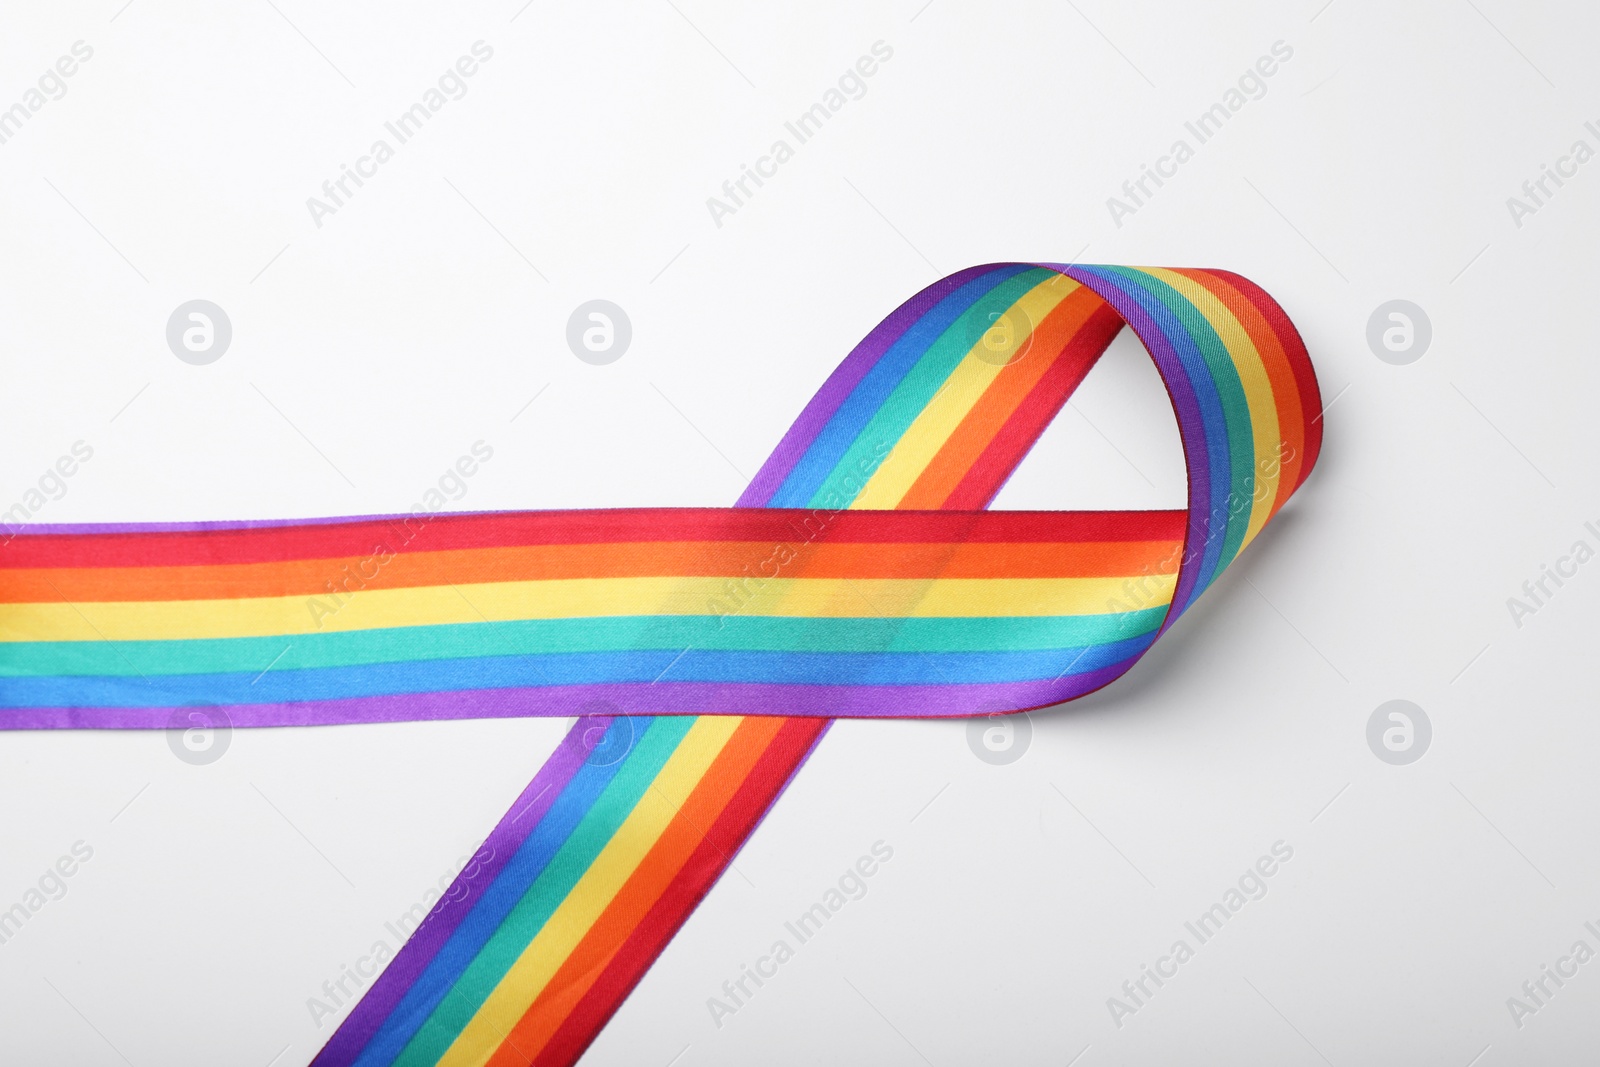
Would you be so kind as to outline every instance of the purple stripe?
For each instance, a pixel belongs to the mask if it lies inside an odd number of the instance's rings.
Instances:
[[[582,740],[586,732],[611,725],[613,716],[580,718],[485,841],[491,857],[475,870],[472,865],[460,872],[443,898],[418,927],[311,1064],[315,1067],[341,1067],[354,1061],[426,968],[554,803],[592,751]],[[456,887],[465,887],[459,896],[455,895]]]
[[[1089,269],[1066,265],[1042,264],[1080,282],[1101,297],[1128,323],[1156,363],[1174,408],[1185,453],[1188,482],[1188,525],[1184,554],[1173,599],[1158,635],[1169,629],[1187,606],[1200,575],[1207,538],[1204,517],[1210,514],[1210,464],[1204,430],[1204,420],[1194,388],[1176,351],[1159,325],[1120,284]],[[1201,550],[1190,555],[1190,545],[1199,545]]]
[[[206,706],[210,711],[225,713],[234,728],[516,717],[566,717],[589,701],[605,700],[628,715],[715,714],[847,718],[914,718],[971,716],[980,701],[1016,711],[1071,699],[1122,674],[1138,657],[1132,657],[1107,667],[1054,679],[998,683],[964,683],[940,685],[826,685],[810,684],[657,682],[494,688],[348,698],[323,701]],[[0,728],[13,730],[59,728],[165,729],[179,706],[127,708],[62,707],[13,709],[2,713]]]
[[[739,499],[736,506],[745,507],[763,506],[772,498],[790,472],[844,401],[889,348],[930,309],[951,292],[978,276],[1005,266],[1000,263],[969,268],[933,283],[906,301],[867,335],[840,364],[809,402]]]

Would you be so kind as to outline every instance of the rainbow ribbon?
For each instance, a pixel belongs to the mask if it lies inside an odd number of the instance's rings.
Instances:
[[[317,1066],[573,1064],[740,849],[834,718],[956,716],[1044,707],[1094,691],[1124,674],[1258,533],[1312,470],[1321,442],[1319,390],[1304,345],[1283,310],[1256,285],[1228,271],[998,263],[964,270],[923,289],[872,330],[822,386],[734,508],[590,510],[382,517],[291,522],[27,527],[0,552],[0,728],[166,728],[200,707],[238,727],[530,715],[581,717],[570,733],[314,1061]],[[1186,454],[1189,506],[1181,511],[987,512],[987,505],[1125,323],[1147,347],[1169,392]]]

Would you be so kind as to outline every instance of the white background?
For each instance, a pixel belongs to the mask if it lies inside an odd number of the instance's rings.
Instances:
[[[978,761],[959,722],[840,724],[594,1046],[586,1064],[1544,1064],[1581,1062],[1600,1034],[1600,962],[1590,962],[1519,1028],[1505,1002],[1600,921],[1594,656],[1600,563],[1591,563],[1518,628],[1505,603],[1598,520],[1593,315],[1600,162],[1589,163],[1519,228],[1505,202],[1600,119],[1592,8],[1491,0],[1174,3],[814,2],[780,10],[706,1],[311,5],[302,1],[4,3],[0,24],[0,107],[10,106],[78,39],[94,56],[0,151],[0,507],[10,507],[78,439],[95,451],[39,522],[307,516],[405,511],[478,439],[495,450],[455,508],[730,504],[839,357],[901,300],[940,275],[986,260],[1047,259],[1228,267],[1267,287],[1305,334],[1330,408],[1322,464],[1289,509],[1126,680],[1075,705],[1034,715],[1031,748],[1009,767]],[[178,761],[161,732],[0,735],[0,908],[81,839],[94,855],[0,952],[0,1061],[23,1064],[303,1064],[327,1037],[306,1004],[482,838],[543,760],[565,724],[515,720],[241,732],[210,767]],[[1136,346],[1124,337],[1005,493],[1002,506],[1177,506],[1184,496],[1170,413]],[[895,857],[758,995],[718,1029],[705,1004],[880,838]],[[1107,1002],[1279,839],[1295,854],[1254,901],[1119,1028]],[[895,52],[850,104],[719,229],[704,204],[881,39]],[[480,39],[494,58],[337,213],[314,225],[305,203]],[[1105,203],[1280,39],[1294,56],[1148,203],[1117,227]],[[565,347],[567,315],[594,296],[626,308],[635,338],[615,365],[586,366]],[[1365,343],[1367,316],[1394,297],[1419,303],[1433,321],[1432,348],[1408,367],[1381,363]],[[235,339],[218,363],[190,367],[165,346],[167,315],[193,297],[225,307]],[[1367,717],[1395,697],[1425,708],[1435,737],[1419,763],[1390,767],[1367,749]]]

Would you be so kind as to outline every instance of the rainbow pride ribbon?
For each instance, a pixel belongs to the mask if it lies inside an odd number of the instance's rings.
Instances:
[[[824,384],[733,508],[591,510],[377,517],[304,522],[27,527],[0,551],[0,728],[169,727],[201,707],[210,721],[257,726],[529,715],[580,716],[565,740],[317,1057],[317,1066],[573,1064],[738,852],[834,718],[958,716],[1036,708],[1081,696],[1121,677],[1255,536],[1311,472],[1321,443],[1319,390],[1303,342],[1280,307],[1251,281],[1225,271],[1015,263],[973,267],[928,286],[874,328]],[[1169,392],[1186,455],[1188,507],[1178,511],[988,512],[989,503],[1124,324],[1146,345]]]

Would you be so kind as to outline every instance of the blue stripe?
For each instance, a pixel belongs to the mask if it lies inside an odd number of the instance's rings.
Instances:
[[[982,652],[1077,647],[1158,628],[1167,609],[1163,605],[1134,611],[1080,615],[885,617],[726,615],[617,616],[442,624],[287,636],[118,641],[0,642],[0,692],[11,678],[137,674],[148,678],[251,670],[254,678],[268,664],[274,672],[369,664],[486,657],[532,653],[622,652],[643,650],[816,651]]]
[[[546,867],[624,764],[625,759],[603,766],[586,763],[576,774],[462,922],[406,992],[351,1067],[379,1067],[393,1062]],[[613,731],[626,729],[640,734],[654,724],[654,718],[617,718],[608,730],[606,742]]]
[[[1115,286],[1153,320],[1177,356],[1202,412],[1201,423],[1206,442],[1211,504],[1207,514],[1226,513],[1228,495],[1231,491],[1231,462],[1225,416],[1217,389],[1199,348],[1177,316],[1161,301],[1139,282],[1134,274],[1121,268],[1099,266],[1081,269]],[[1226,523],[1220,531],[1208,523],[1206,527],[1206,544],[1196,582],[1185,604],[1174,606],[1180,610],[1191,604],[1210,583],[1226,537]]]
[[[1143,287],[1171,313],[1175,329],[1168,335],[1187,343],[1179,350],[1192,346],[1212,395],[1217,398],[1220,436],[1224,449],[1213,465],[1214,469],[1226,470],[1229,484],[1223,495],[1223,510],[1216,557],[1209,571],[1202,571],[1205,586],[1209,586],[1236,555],[1249,522],[1250,511],[1248,507],[1236,515],[1232,508],[1236,486],[1253,486],[1252,473],[1254,446],[1253,430],[1249,422],[1248,397],[1231,354],[1206,317],[1187,297],[1166,282],[1142,272],[1110,267]],[[1229,387],[1243,406],[1243,426],[1229,422],[1227,407],[1220,401],[1224,385]],[[1189,307],[1198,328],[1198,335],[1170,307],[1171,303]],[[1208,432],[1208,449],[1213,435]],[[1240,448],[1232,447],[1236,438]]]
[[[771,498],[768,507],[806,507],[879,408],[922,355],[965,311],[998,285],[1016,275],[1035,268],[1025,264],[1010,264],[972,280],[933,306],[890,347],[843,402]]]
[[[148,679],[130,676],[75,676],[7,679],[0,687],[0,708],[61,707],[161,707],[190,702],[221,704],[270,704],[461,690],[664,681],[840,685],[927,685],[1029,681],[1095,669],[1148,646],[1154,632],[1123,640],[1080,647],[1010,652],[907,653],[903,652],[746,652],[674,650],[485,657],[268,672],[182,675]]]

